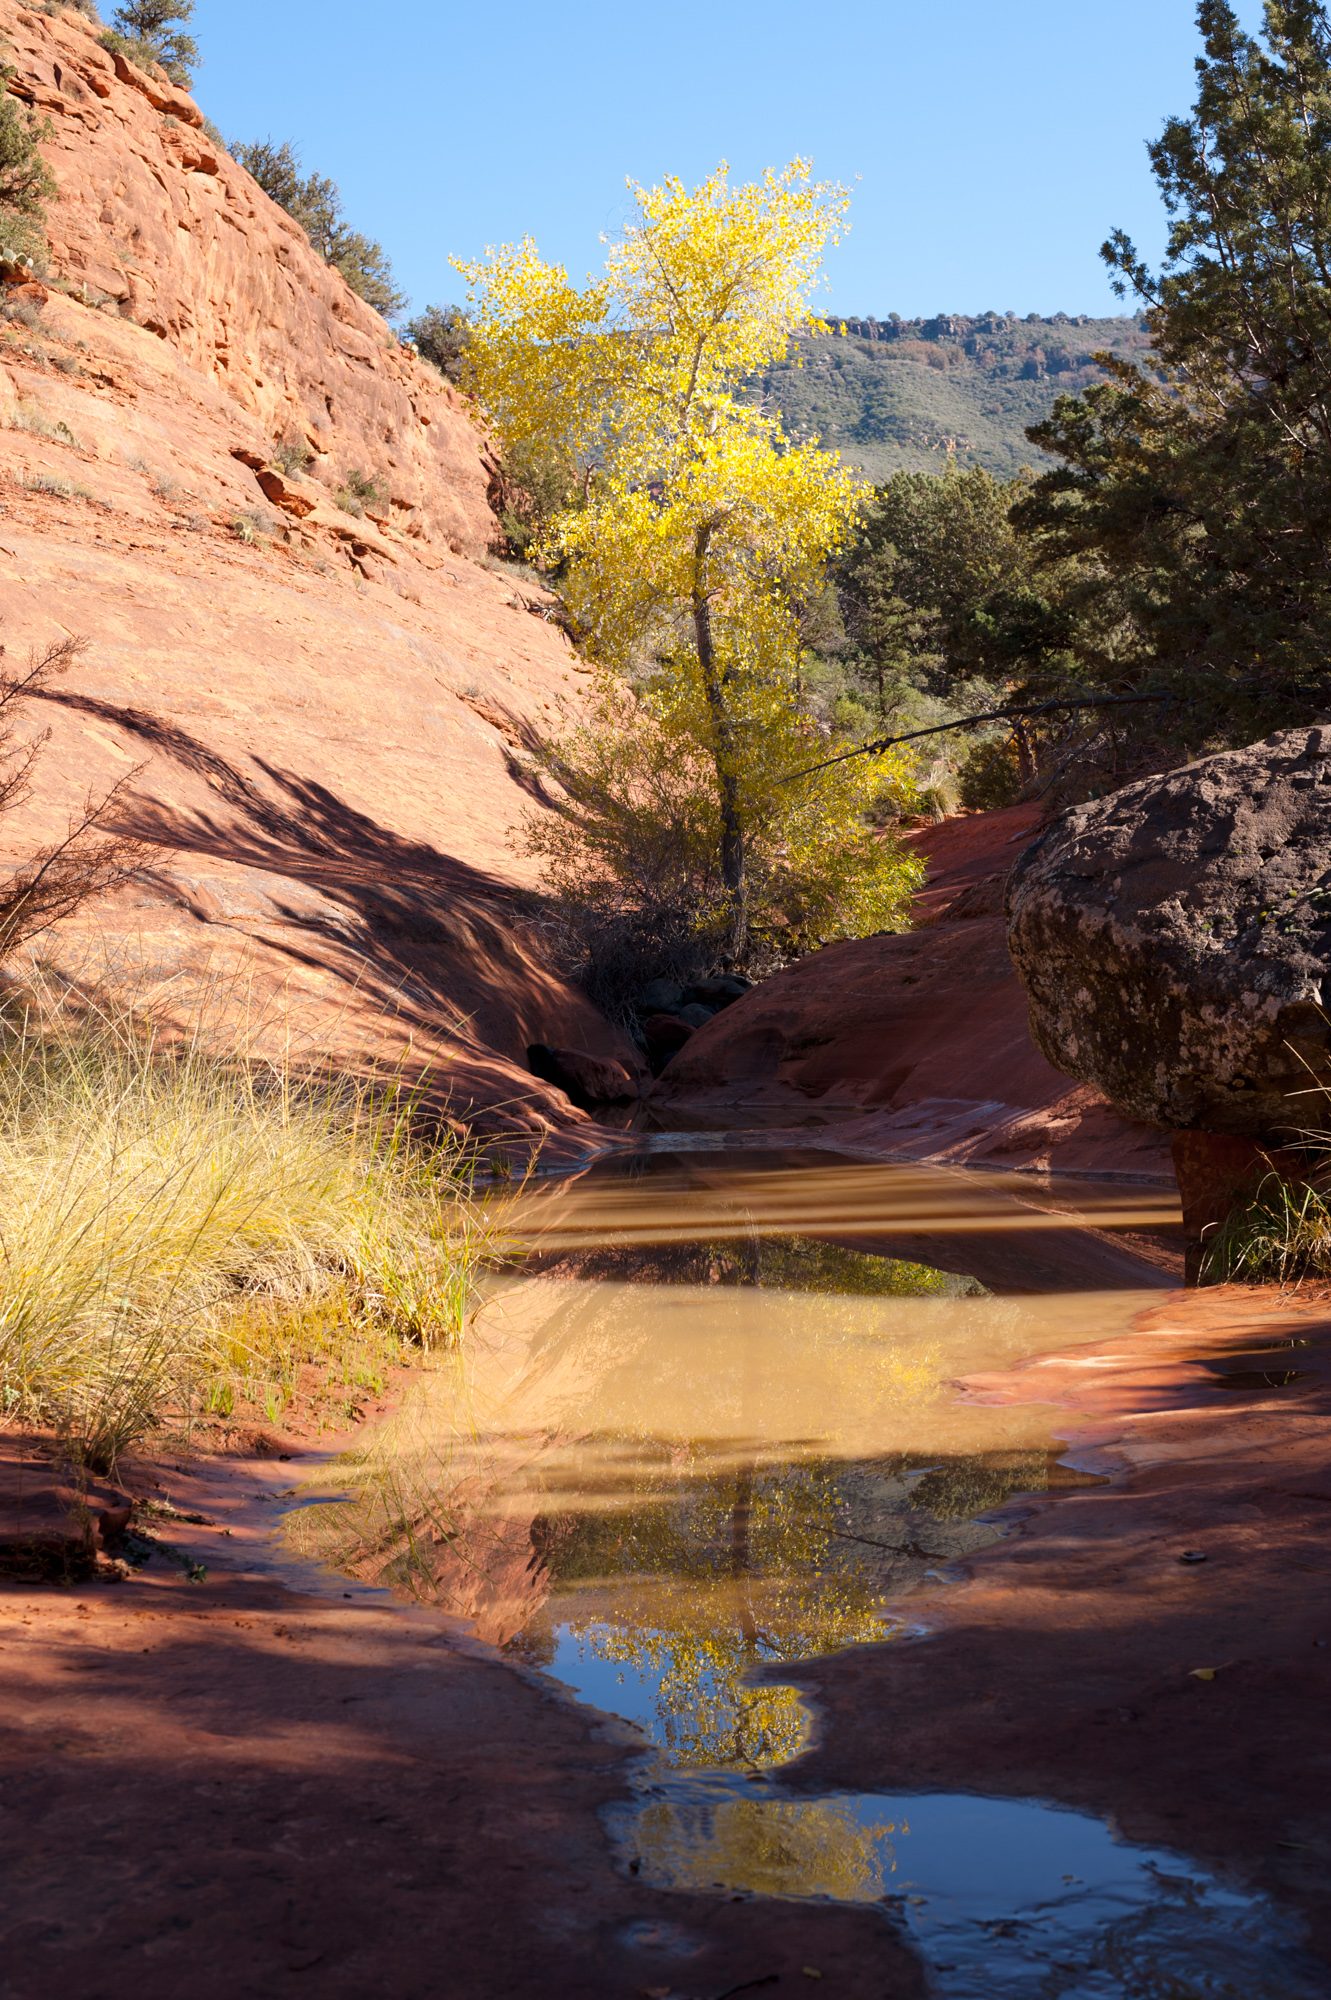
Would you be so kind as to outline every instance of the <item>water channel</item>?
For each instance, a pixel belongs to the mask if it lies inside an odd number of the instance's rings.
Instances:
[[[501,1205],[500,1227],[525,1255],[494,1282],[465,1351],[427,1374],[395,1417],[335,1469],[341,1498],[290,1517],[301,1550],[466,1620],[477,1637],[638,1733],[627,1796],[607,1814],[617,1865],[660,1886],[874,1904],[912,1939],[945,2000],[1311,2000],[1296,1941],[1270,1906],[1177,1853],[1128,1845],[1108,1822],[1043,1801],[942,1793],[808,1793],[785,1777],[818,1724],[798,1681],[798,1663],[865,1644],[929,1645],[914,1599],[961,1577],[969,1559],[1004,1535],[1001,1507],[1016,1495],[1094,1483],[1068,1460],[1053,1405],[974,1392],[963,1383],[1125,1332],[1165,1281],[1132,1244],[1175,1223],[1170,1192],[1123,1182],[1052,1191],[1030,1180],[705,1146],[694,1152],[678,1149],[622,1159],[587,1175],[525,1190]]]

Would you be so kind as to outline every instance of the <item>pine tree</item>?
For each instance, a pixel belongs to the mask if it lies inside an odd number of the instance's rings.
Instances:
[[[56,192],[56,182],[41,157],[38,142],[52,135],[49,122],[40,122],[29,109],[20,106],[4,87],[13,71],[0,66],[0,261],[39,261],[45,253],[44,218],[46,205]]]
[[[395,284],[388,256],[379,243],[352,229],[343,216],[339,186],[329,177],[304,173],[300,159],[290,142],[261,141],[233,143],[232,154],[266,193],[293,217],[322,257],[340,271],[353,290],[387,318],[404,308],[406,300]]]

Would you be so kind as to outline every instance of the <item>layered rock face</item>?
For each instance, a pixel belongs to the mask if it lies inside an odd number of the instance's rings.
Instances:
[[[1065,1074],[1096,1086],[1125,1114],[1165,1127],[1278,1139],[1331,1121],[1321,1089],[1331,1083],[1331,1019],[1325,1011],[1331,982],[1331,726],[1293,730],[1140,783],[1063,815],[1017,862],[1008,890],[1009,946],[1028,995],[1033,1036],[1048,1060]]]
[[[280,1048],[429,1075],[455,1111],[538,1133],[582,1122],[564,1094],[527,1073],[524,1050],[535,1041],[613,1057],[621,1042],[545,954],[534,871],[513,841],[522,814],[542,809],[526,746],[579,693],[578,664],[540,592],[489,558],[488,446],[452,389],[393,338],[247,177],[201,133],[195,107],[104,52],[78,13],[43,14],[0,0],[12,88],[53,122],[44,150],[61,184],[50,218],[51,287],[0,288],[0,632],[8,668],[70,634],[86,641],[78,663],[47,701],[26,704],[30,732],[50,731],[27,804],[0,817],[0,866],[57,837],[85,801],[123,780],[115,825],[150,843],[154,858],[129,887],[38,944],[59,988],[108,985],[174,1019],[204,1005],[257,1023]],[[365,516],[336,505],[335,486],[351,467],[375,476],[387,497]],[[305,473],[273,465],[274,445],[294,432],[317,450]]]
[[[8,87],[53,125],[42,152],[60,187],[48,228],[54,271],[165,343],[198,376],[224,394],[238,420],[235,437],[265,461],[279,439],[299,441],[312,455],[311,482],[335,492],[353,470],[365,473],[383,492],[373,510],[406,535],[480,555],[494,535],[486,491],[494,470],[453,388],[399,345],[386,324],[312,248],[302,230],[204,130],[202,114],[187,94],[99,47],[95,26],[75,10],[52,15],[0,0],[0,27],[15,74]],[[249,505],[260,497],[245,480]]]

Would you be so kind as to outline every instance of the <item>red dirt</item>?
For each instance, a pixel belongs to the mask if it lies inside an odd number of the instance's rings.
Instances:
[[[156,1525],[207,1576],[191,1584],[182,1565],[159,1557],[134,1581],[49,1590],[0,1588],[0,1757],[5,1773],[0,1859],[7,1887],[0,1937],[1,1990],[13,2000],[109,2000],[280,1994],[454,1996],[459,2000],[603,2000],[606,1995],[718,1996],[757,1982],[803,1992],[808,1964],[849,2000],[916,2000],[925,1990],[916,1964],[872,1911],[820,1911],[658,1892],[615,1870],[597,1811],[624,1792],[628,1736],[576,1709],[548,1685],[466,1645],[449,1622],[332,1578],[295,1589],[275,1579],[263,1545],[288,1469],[234,1461],[162,1474],[176,1508],[208,1514],[216,1526]]]
[[[832,945],[769,979],[694,1035],[658,1081],[653,1101],[672,1124],[721,1122],[728,1112],[753,1109],[772,1122],[832,1124],[854,1148],[940,1161],[1080,1172],[1128,1172],[1171,1178],[1167,1137],[1121,1118],[1090,1088],[1071,1085],[1044,1060],[1030,1038],[1024,993],[1008,958],[1001,909],[1003,876],[1036,824],[1032,807],[946,821],[913,837],[931,867],[919,904],[924,921],[915,931]]]

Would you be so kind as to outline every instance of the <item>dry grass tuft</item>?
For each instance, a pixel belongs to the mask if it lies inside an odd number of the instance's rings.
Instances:
[[[332,1361],[348,1381],[371,1380],[393,1348],[447,1346],[461,1335],[485,1241],[459,1145],[421,1138],[412,1093],[341,1080],[304,1081],[289,1064],[218,1052],[201,1030],[168,1038],[126,1011],[107,1010],[60,1034],[21,1006],[10,1006],[0,1028],[0,1414],[57,1426],[88,1465],[101,1470],[159,1425],[186,1426],[203,1410],[228,1411],[239,1395],[262,1396],[275,1416],[305,1359]]]
[[[1242,1282],[1288,1285],[1331,1276],[1331,1201],[1316,1181],[1292,1181],[1273,1167],[1261,1179],[1250,1198],[1212,1235],[1206,1245],[1201,1274],[1202,1283]]]

